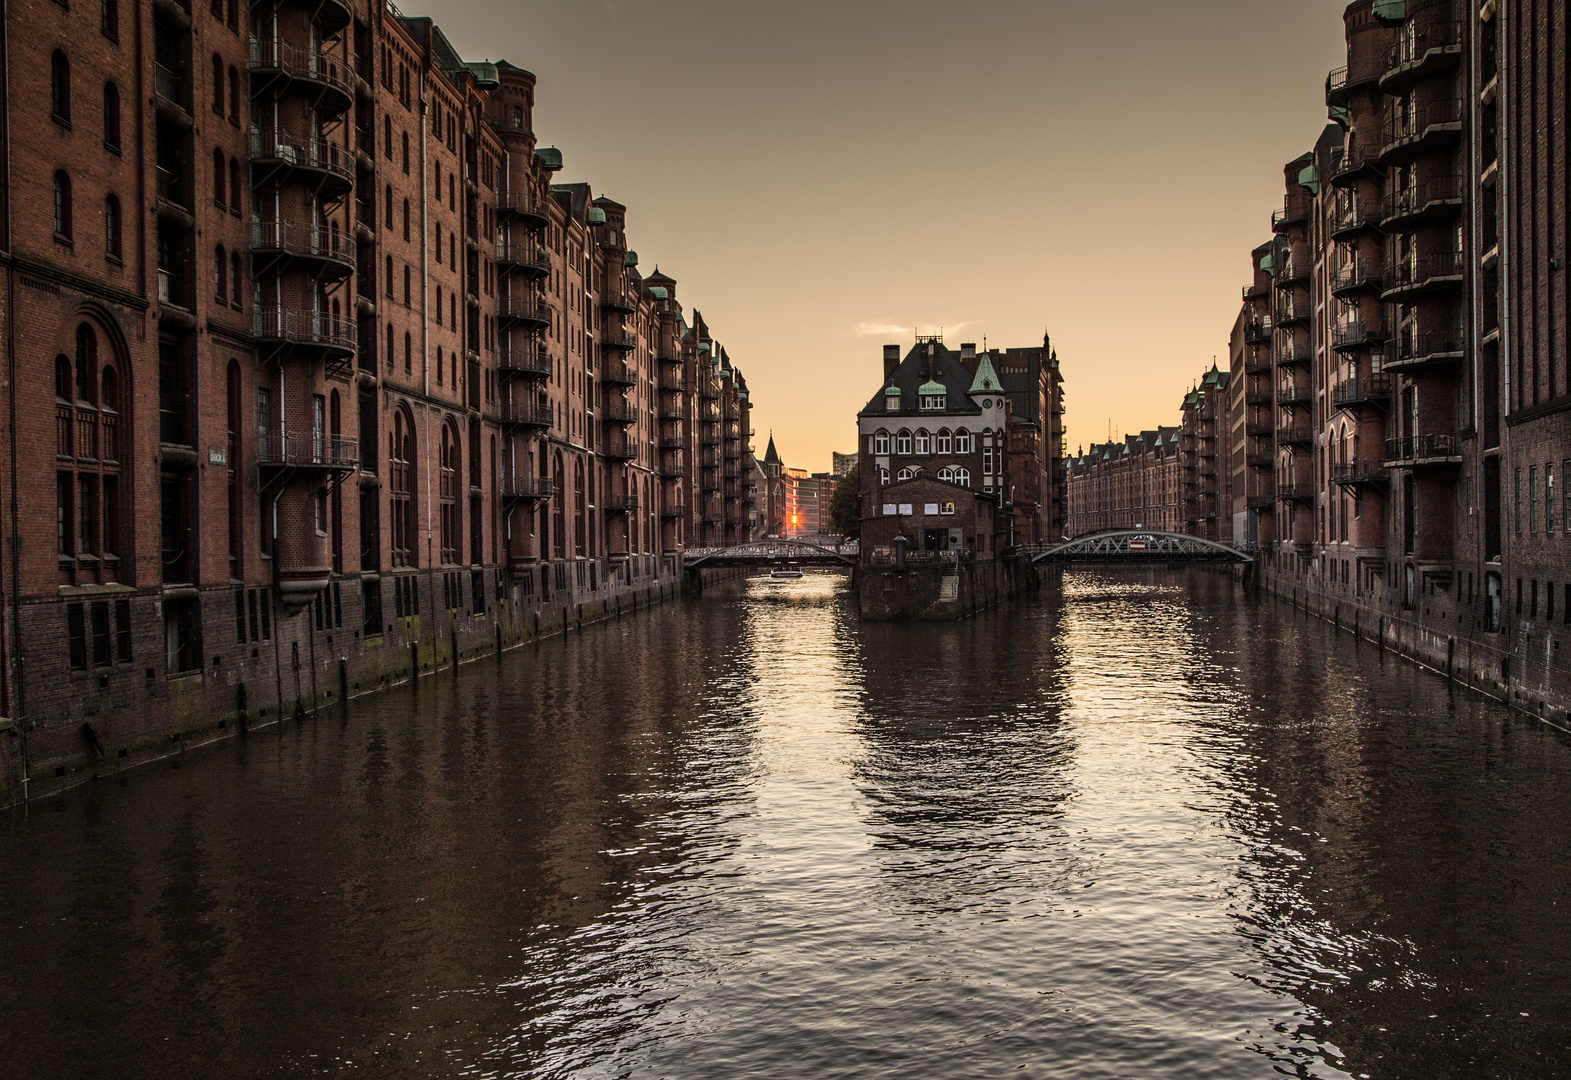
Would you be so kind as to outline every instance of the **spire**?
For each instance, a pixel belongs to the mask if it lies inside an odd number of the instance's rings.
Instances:
[[[996,372],[991,363],[989,352],[984,350],[978,354],[978,364],[975,376],[968,393],[974,395],[982,393],[999,393],[1002,389],[1001,383]]]
[[[781,464],[781,460],[776,449],[771,430],[764,460],[764,465],[777,465]]]

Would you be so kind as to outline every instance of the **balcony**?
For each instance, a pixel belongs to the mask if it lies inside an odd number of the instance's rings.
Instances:
[[[1299,366],[1308,366],[1312,360],[1312,350],[1306,345],[1294,340],[1285,340],[1277,348],[1275,354],[1275,362],[1278,367]]]
[[[1292,228],[1307,223],[1312,203],[1311,197],[1304,191],[1287,194],[1282,208],[1274,212],[1272,218],[1273,231],[1280,234]]]
[[[1412,258],[1392,265],[1388,270],[1386,288],[1381,295],[1382,301],[1408,303],[1419,298],[1460,289],[1463,283],[1464,271],[1464,258],[1461,252],[1448,252],[1442,251]]]
[[[608,328],[599,335],[598,340],[603,350],[630,351],[636,349],[638,343],[637,336],[631,332],[617,328]]]
[[[1353,92],[1369,89],[1377,85],[1387,65],[1365,59],[1358,63],[1332,70],[1327,77],[1325,87],[1325,101],[1329,108],[1345,108]]]
[[[1400,31],[1397,44],[1385,55],[1385,71],[1379,82],[1380,92],[1394,96],[1403,95],[1422,79],[1454,70],[1460,62],[1462,49],[1462,23],[1448,21],[1433,21],[1423,25],[1409,24]]]
[[[1329,163],[1330,182],[1337,187],[1351,187],[1364,177],[1379,178],[1383,173],[1377,150],[1356,145],[1349,148],[1337,148],[1332,150]]]
[[[514,323],[521,324],[527,328],[536,330],[548,328],[552,322],[552,310],[542,297],[529,293],[519,295],[505,294],[497,298],[497,318],[504,324]]]
[[[542,346],[529,345],[514,347],[509,344],[504,344],[498,354],[498,371],[503,377],[518,376],[539,379],[549,379],[554,371],[554,362],[548,351]]]
[[[629,313],[636,311],[639,305],[638,297],[632,293],[612,292],[607,292],[600,297],[600,307],[605,310]]]
[[[355,323],[352,319],[308,311],[265,309],[255,310],[253,321],[253,335],[265,343],[351,359],[355,353],[357,336]]]
[[[551,478],[527,476],[502,476],[499,480],[501,497],[505,503],[540,502],[548,500],[554,496],[554,482]]]
[[[1461,212],[1465,196],[1465,187],[1461,176],[1450,175],[1432,178],[1424,182],[1392,191],[1387,194],[1381,228],[1388,233],[1410,232],[1432,222],[1456,218]]]
[[[154,67],[154,83],[155,109],[161,117],[181,130],[187,130],[193,125],[188,81],[184,73],[155,62]]]
[[[626,513],[636,511],[639,506],[639,497],[635,494],[617,494],[611,496],[607,502],[605,508],[609,513]]]
[[[251,228],[251,248],[258,268],[282,259],[300,260],[311,265],[315,276],[332,280],[340,280],[354,273],[356,263],[355,246],[351,237],[335,227],[315,225],[302,221],[253,221]]]
[[[1361,259],[1340,268],[1333,274],[1330,282],[1332,295],[1338,297],[1350,297],[1364,292],[1377,293],[1382,291],[1384,278],[1380,269],[1371,267]]]
[[[680,436],[669,436],[659,439],[659,448],[663,451],[678,451],[685,450],[688,444],[686,439]]]
[[[602,366],[601,379],[602,383],[608,386],[616,386],[631,387],[637,384],[639,377],[637,369],[622,361],[606,361]]]
[[[663,480],[670,481],[682,480],[686,478],[687,472],[685,465],[680,463],[662,464],[657,471]]]
[[[676,503],[666,502],[662,507],[660,514],[662,518],[669,519],[684,518],[688,512],[685,503]]]
[[[601,444],[598,449],[601,456],[612,460],[631,460],[637,456],[637,450],[634,442],[621,435],[609,435]]]
[[[1295,303],[1291,297],[1279,300],[1274,309],[1274,321],[1277,327],[1288,327],[1307,322],[1309,317],[1309,306],[1307,302],[1302,305]]]
[[[503,239],[496,244],[496,263],[503,272],[517,271],[529,277],[542,277],[548,275],[551,269],[551,256],[547,248],[531,241],[520,242]]]
[[[683,381],[680,377],[675,378],[665,375],[660,378],[658,382],[659,391],[680,394],[685,392],[685,385]]]
[[[1308,266],[1293,259],[1288,258],[1278,267],[1274,281],[1274,287],[1279,290],[1284,290],[1300,285],[1306,285],[1309,279]]]
[[[1268,510],[1274,507],[1277,497],[1273,488],[1272,492],[1251,494],[1247,495],[1245,500],[1247,508],[1255,510]]]
[[[1380,161],[1386,167],[1406,164],[1425,154],[1450,149],[1461,139],[1462,103],[1460,99],[1444,99],[1404,108],[1399,102],[1386,119]]]
[[[333,472],[349,472],[359,469],[358,439],[321,433],[297,434],[273,432],[258,449],[258,464],[265,469],[274,468],[309,469]]]
[[[315,109],[324,117],[338,116],[348,110],[354,99],[351,72],[334,57],[276,38],[254,39],[250,41],[249,67],[253,94],[270,87],[275,93],[291,82],[312,99]]]
[[[1400,337],[1394,343],[1394,355],[1385,363],[1386,370],[1405,371],[1443,367],[1459,363],[1465,358],[1465,352],[1460,330],[1444,330]]]
[[[1462,461],[1458,437],[1453,434],[1429,434],[1386,439],[1386,467],[1408,467],[1458,464]]]
[[[1267,343],[1271,341],[1274,328],[1271,319],[1266,318],[1244,322],[1244,341],[1248,344]]]
[[[1362,459],[1356,459],[1352,461],[1333,463],[1331,470],[1331,478],[1334,483],[1347,487],[1370,486],[1385,487],[1389,481],[1389,474],[1383,463]]]
[[[1349,320],[1336,322],[1333,326],[1331,337],[1333,349],[1343,352],[1377,344],[1386,340],[1387,334],[1383,323],[1375,321]]]
[[[1389,374],[1383,371],[1362,377],[1352,377],[1336,384],[1332,394],[1333,405],[1337,408],[1355,411],[1364,407],[1387,407],[1390,403],[1392,392],[1392,380]]]
[[[532,400],[515,400],[505,397],[499,404],[499,420],[504,427],[517,427],[541,429],[549,429],[553,424],[554,419],[551,407]]]
[[[254,184],[260,180],[258,173],[295,174],[315,186],[324,197],[334,198],[342,197],[352,189],[355,172],[354,153],[348,147],[314,136],[300,136],[263,129],[250,134],[250,147]]]
[[[1272,286],[1269,281],[1263,284],[1256,284],[1244,286],[1242,290],[1242,296],[1243,302],[1247,303],[1268,297],[1271,293]]]
[[[1245,434],[1249,437],[1273,437],[1275,430],[1273,423],[1268,420],[1245,420]]]
[[[1334,240],[1348,240],[1365,231],[1373,231],[1379,227],[1380,213],[1371,212],[1355,197],[1350,197],[1346,202],[1338,205],[1333,213],[1331,225],[1331,235]]]
[[[1303,446],[1311,445],[1315,439],[1312,425],[1306,420],[1286,423],[1279,425],[1275,433],[1277,444],[1284,447]]]
[[[626,401],[609,395],[604,401],[601,407],[601,420],[607,423],[625,425],[637,422],[637,412],[635,407]]]
[[[1265,469],[1273,468],[1276,460],[1274,453],[1264,452],[1254,452],[1245,454],[1245,463],[1248,468]]]
[[[1257,406],[1273,404],[1274,399],[1272,391],[1268,389],[1262,390],[1249,389],[1245,393],[1244,398],[1246,406]]]
[[[1271,373],[1274,364],[1274,360],[1271,350],[1258,347],[1250,347],[1246,353],[1244,360],[1243,369],[1246,375],[1266,375]]]
[[[518,219],[529,228],[541,228],[549,223],[551,199],[536,197],[527,192],[507,191],[498,193],[496,201],[497,215],[502,219]]]
[[[1288,385],[1278,387],[1275,397],[1277,405],[1286,407],[1301,408],[1307,407],[1313,402],[1313,391],[1309,386]]]
[[[1316,494],[1315,486],[1312,482],[1304,481],[1295,481],[1290,483],[1278,483],[1277,488],[1277,497],[1279,501],[1300,502],[1314,502]]]

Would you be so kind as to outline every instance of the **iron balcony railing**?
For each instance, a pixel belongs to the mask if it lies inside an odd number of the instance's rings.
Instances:
[[[631,350],[637,348],[637,336],[631,332],[614,327],[605,329],[599,336],[599,341],[603,349]]]
[[[258,463],[264,466],[312,467],[348,470],[359,468],[359,448],[357,438],[321,433],[306,433],[270,432],[258,449]]]
[[[357,339],[356,324],[352,319],[318,312],[270,309],[264,308],[255,310],[253,318],[253,333],[258,338],[283,341],[294,345],[312,345],[354,351]]]
[[[1270,318],[1247,321],[1244,325],[1244,340],[1250,344],[1271,341],[1274,327]]]
[[[187,111],[191,108],[186,91],[186,80],[183,74],[160,64],[154,63],[154,91],[157,96]]]
[[[625,460],[636,457],[636,445],[624,436],[617,435],[606,438],[600,447],[601,456],[609,458]]]
[[[1331,281],[1331,289],[1333,293],[1342,293],[1365,289],[1379,290],[1383,282],[1382,270],[1369,266],[1361,260],[1338,269],[1333,275]]]
[[[317,136],[301,136],[264,129],[252,132],[250,139],[251,158],[256,162],[274,163],[326,172],[348,182],[352,182],[355,168],[353,152],[346,147]]]
[[[1289,424],[1280,424],[1276,430],[1276,439],[1279,445],[1307,444],[1313,442],[1313,427],[1307,420],[1302,422]]]
[[[1428,363],[1453,362],[1462,360],[1464,349],[1461,330],[1433,330],[1414,335],[1404,334],[1394,342],[1394,355],[1390,362],[1394,365],[1411,366]]]
[[[548,327],[552,321],[552,308],[540,297],[527,293],[522,295],[505,294],[497,298],[497,311],[499,317],[522,320]]]
[[[1306,481],[1294,481],[1289,483],[1277,483],[1277,498],[1286,501],[1312,501],[1316,494],[1314,483]]]
[[[639,506],[639,496],[635,494],[618,494],[610,497],[608,502],[607,509],[613,512],[625,512],[636,511]]]
[[[1376,372],[1364,377],[1351,377],[1335,385],[1332,396],[1333,404],[1338,407],[1374,402],[1389,401],[1392,393],[1392,384],[1390,375],[1385,372]]]
[[[1310,364],[1312,357],[1312,352],[1309,347],[1294,340],[1289,339],[1282,342],[1278,345],[1275,355],[1275,363],[1280,366],[1305,365]]]
[[[552,478],[527,476],[511,476],[505,475],[500,478],[500,493],[503,498],[512,499],[548,499],[554,496],[554,482]]]
[[[1294,225],[1307,221],[1310,212],[1311,200],[1308,194],[1295,194],[1286,195],[1283,207],[1273,213],[1272,222],[1274,231],[1281,232]]]
[[[551,258],[548,249],[538,243],[515,241],[505,238],[496,242],[496,261],[499,265],[520,267],[549,273],[551,267]]]
[[[292,78],[315,82],[338,91],[346,101],[352,98],[353,90],[348,71],[337,59],[277,38],[254,39],[250,41],[249,67],[252,72],[278,72]]]
[[[1350,461],[1333,463],[1331,471],[1333,483],[1345,485],[1384,483],[1390,478],[1384,463],[1358,458]]]
[[[1382,157],[1442,134],[1459,134],[1463,111],[1461,99],[1440,99],[1416,105],[1400,102],[1393,106],[1385,122]]]
[[[622,312],[632,312],[637,310],[639,305],[638,297],[631,293],[609,292],[601,296],[600,302],[601,308]]]
[[[1440,286],[1451,283],[1460,284],[1465,268],[1464,256],[1461,252],[1443,251],[1415,257],[1395,263],[1387,269],[1387,291]]]
[[[1466,191],[1462,177],[1455,174],[1430,178],[1423,182],[1389,192],[1385,198],[1384,224],[1388,227],[1400,219],[1455,210],[1460,207]]]
[[[1399,92],[1430,71],[1443,70],[1454,65],[1460,56],[1463,28],[1459,21],[1435,20],[1406,26],[1399,32],[1396,44],[1384,55],[1385,70],[1381,79],[1382,90],[1394,93]]]
[[[603,364],[602,375],[602,382],[608,385],[619,386],[633,386],[637,384],[639,375],[636,367],[619,360],[608,360]]]
[[[538,198],[527,192],[506,191],[497,193],[496,207],[499,214],[503,216],[515,216],[532,218],[542,222],[548,219],[550,198]]]
[[[1356,145],[1345,148],[1335,148],[1331,151],[1329,172],[1334,183],[1346,184],[1359,173],[1365,170],[1377,170],[1379,166],[1379,154],[1377,148]]]
[[[352,271],[355,266],[355,246],[351,238],[339,229],[305,222],[285,221],[253,221],[251,228],[251,244],[254,251],[268,253],[282,253],[296,256],[320,258],[337,262]]]
[[[621,423],[629,423],[636,422],[637,416],[636,409],[627,402],[608,396],[601,406],[601,419],[606,422]]]
[[[1379,224],[1380,213],[1368,211],[1361,202],[1354,198],[1336,207],[1332,216],[1332,236],[1340,236],[1367,228],[1373,228]]]
[[[554,362],[550,354],[543,346],[515,346],[505,343],[499,351],[498,367],[501,371],[545,378],[551,377],[554,370]]]
[[[1331,337],[1333,348],[1353,348],[1383,341],[1387,338],[1384,324],[1376,321],[1348,320],[1338,322],[1333,325]]]
[[[685,503],[679,503],[667,502],[663,504],[661,511],[661,517],[666,518],[678,518],[685,517],[687,513],[687,508]]]
[[[551,407],[532,400],[517,401],[510,398],[504,398],[499,404],[499,417],[503,423],[550,428],[554,419]]]
[[[1458,457],[1460,453],[1458,437],[1454,434],[1425,434],[1386,439],[1386,459],[1388,463],[1410,463],[1430,461],[1449,461]]]

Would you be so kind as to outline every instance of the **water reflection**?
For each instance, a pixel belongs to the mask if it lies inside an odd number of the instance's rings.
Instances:
[[[1147,572],[1068,573],[1061,591],[956,626],[860,626],[834,574],[771,583],[599,626],[177,763],[136,773],[11,819],[0,855],[0,1061],[27,1077],[429,1075],[545,1077],[1048,1076],[1549,1077],[1565,1071],[1571,941],[1560,906],[1571,903],[1571,750],[1566,741],[1290,610],[1255,605],[1221,575]]]

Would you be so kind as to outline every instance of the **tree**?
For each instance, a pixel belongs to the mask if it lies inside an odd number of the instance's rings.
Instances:
[[[830,518],[833,531],[850,539],[858,539],[860,531],[860,493],[861,482],[860,463],[840,479],[833,494],[830,510]]]

